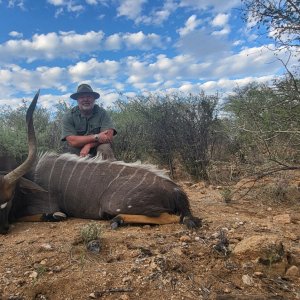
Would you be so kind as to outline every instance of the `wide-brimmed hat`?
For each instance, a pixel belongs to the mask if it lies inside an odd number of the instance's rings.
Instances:
[[[82,84],[78,86],[77,90],[78,91],[70,96],[73,99],[77,100],[80,95],[87,94],[92,94],[96,100],[97,99],[100,97],[100,94],[96,92],[93,91],[90,85],[86,84]]]

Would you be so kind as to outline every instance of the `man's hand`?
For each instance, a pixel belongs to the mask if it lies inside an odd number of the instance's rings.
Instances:
[[[113,130],[111,129],[110,129],[103,131],[98,134],[99,139],[99,143],[102,144],[108,143],[112,143],[113,135]]]
[[[84,145],[81,150],[80,153],[80,157],[86,157],[89,153],[90,149],[96,144],[94,143],[91,143]]]

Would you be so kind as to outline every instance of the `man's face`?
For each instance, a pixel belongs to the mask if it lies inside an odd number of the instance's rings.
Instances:
[[[95,99],[93,95],[89,94],[82,94],[77,98],[79,109],[84,112],[88,112],[92,110],[94,106],[95,102]]]

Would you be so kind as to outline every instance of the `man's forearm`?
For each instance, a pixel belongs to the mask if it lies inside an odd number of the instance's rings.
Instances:
[[[90,143],[94,143],[95,145],[93,146],[97,146],[98,144],[99,143],[95,141],[95,135],[77,136],[73,135],[75,136],[70,136],[66,137],[66,139],[69,145],[76,148],[81,148],[85,145]]]
[[[113,129],[108,129],[108,130],[98,133],[100,134],[96,134],[81,136],[77,136],[73,135],[66,137],[66,139],[69,145],[76,148],[81,148],[87,144],[93,143],[94,144],[92,147],[99,145],[99,144],[110,143],[112,142],[113,134]]]

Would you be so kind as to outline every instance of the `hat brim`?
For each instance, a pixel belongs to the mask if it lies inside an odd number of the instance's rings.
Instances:
[[[70,96],[70,98],[75,99],[73,100],[77,100],[79,96],[88,94],[93,95],[95,99],[98,99],[100,96],[100,94],[96,92],[78,92],[80,93],[75,93]]]

